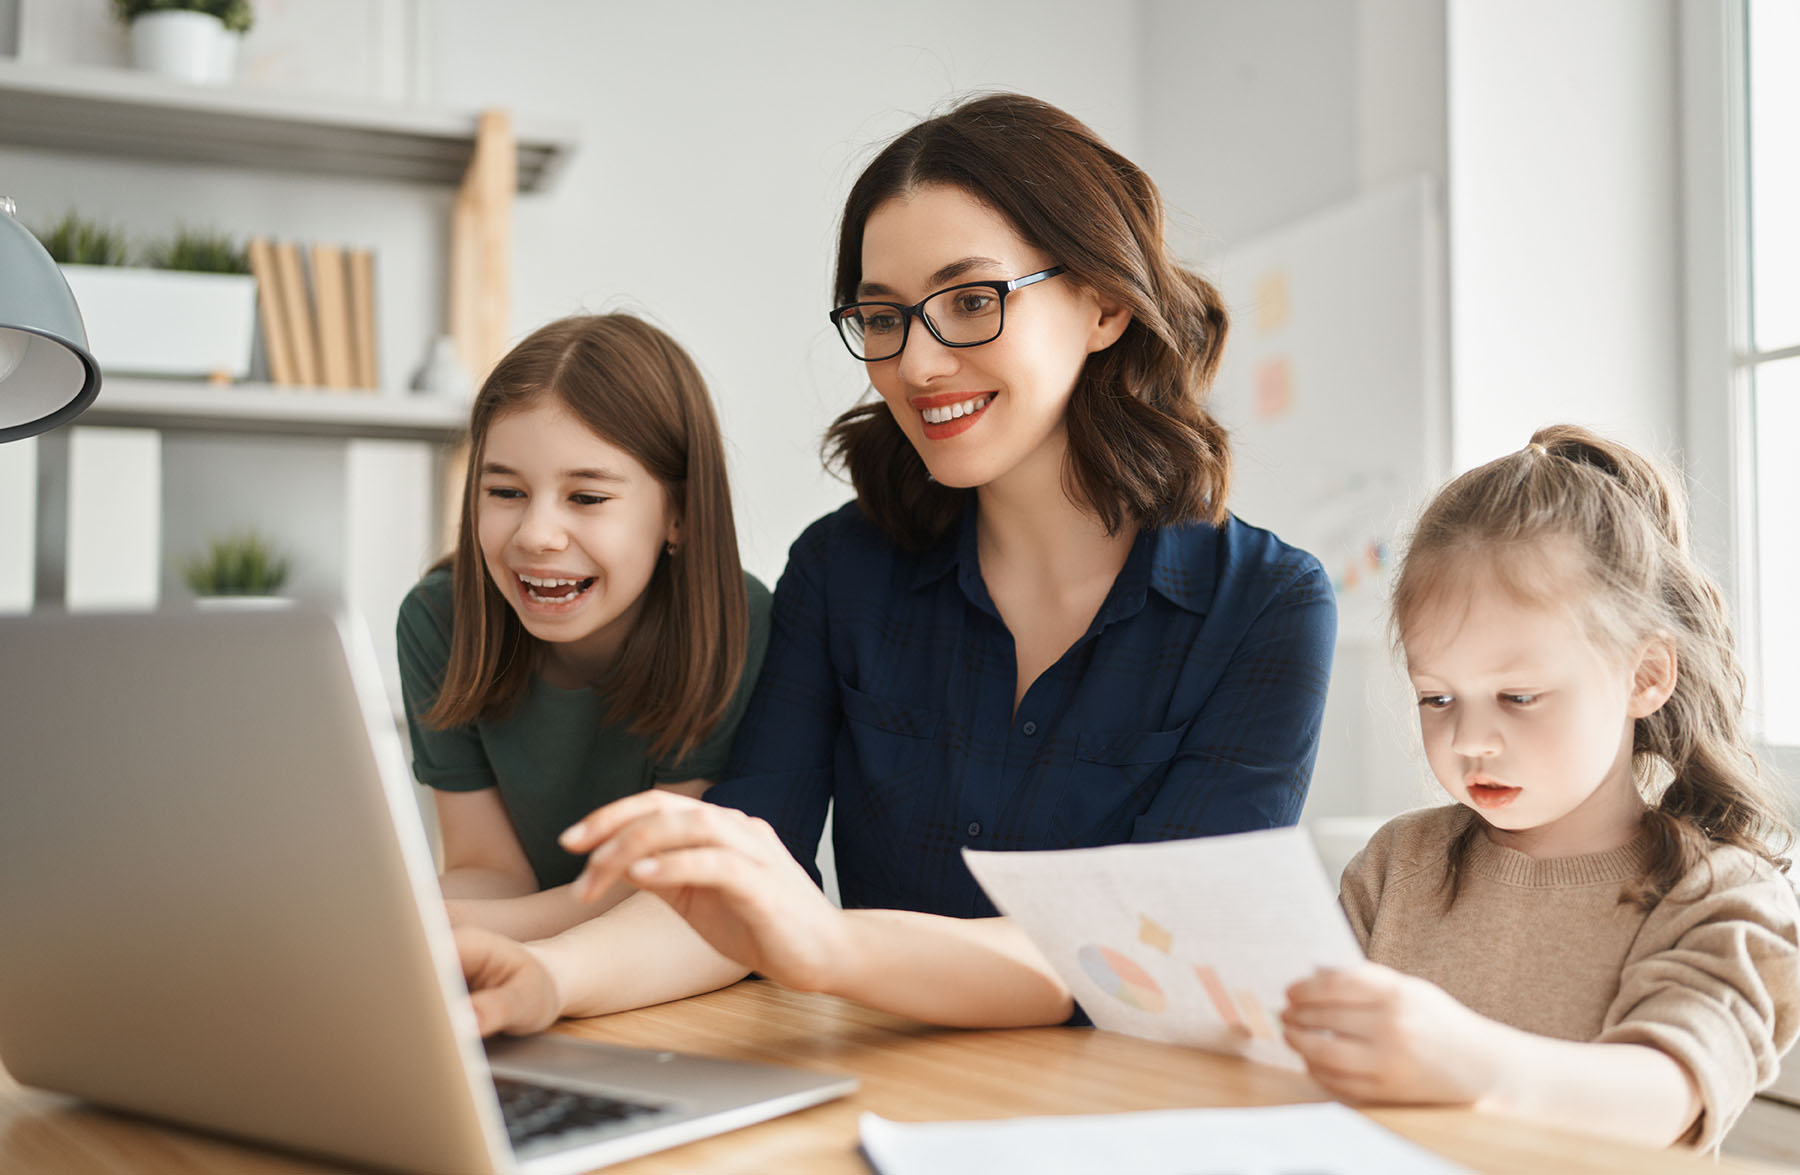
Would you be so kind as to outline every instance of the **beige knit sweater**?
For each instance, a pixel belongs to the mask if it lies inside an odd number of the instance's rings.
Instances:
[[[1775,1078],[1780,1058],[1800,1034],[1800,912],[1793,887],[1768,864],[1741,850],[1720,846],[1650,912],[1619,901],[1622,885],[1641,876],[1647,852],[1643,839],[1609,852],[1540,861],[1477,836],[1457,901],[1444,910],[1445,848],[1475,815],[1455,804],[1407,813],[1384,825],[1342,874],[1341,902],[1370,960],[1431,981],[1480,1014],[1533,1033],[1570,1040],[1645,1044],[1668,1052],[1693,1074],[1704,1102],[1701,1117],[1685,1140],[1703,1148],[1716,1145],[1757,1090]]]

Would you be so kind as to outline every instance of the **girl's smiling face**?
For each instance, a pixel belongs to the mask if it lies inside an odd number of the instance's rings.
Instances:
[[[640,610],[641,600],[667,543],[678,541],[679,529],[664,486],[634,457],[593,432],[554,395],[544,394],[525,407],[497,418],[487,430],[478,487],[477,538],[488,574],[531,635],[551,644],[550,658],[560,683],[595,680],[611,663]]]
[[[1007,294],[1003,332],[995,340],[975,347],[946,348],[920,322],[913,322],[900,356],[866,364],[870,379],[937,482],[956,487],[987,486],[1017,469],[1043,467],[1052,480],[1061,476],[1066,406],[1087,356],[1114,343],[1129,323],[1129,313],[1102,305],[1098,297],[1066,274]],[[858,298],[912,304],[949,286],[976,281],[1007,281],[1049,268],[1060,262],[1024,240],[1003,215],[959,187],[931,183],[876,205],[864,225]]]
[[[1523,602],[1491,576],[1466,568],[1407,624],[1403,641],[1427,758],[1440,785],[1457,801],[1478,811],[1495,843],[1539,857],[1569,856],[1618,847],[1635,837],[1644,803],[1636,788],[1632,760],[1634,721],[1656,711],[1674,687],[1674,663],[1658,646],[1648,648],[1630,665],[1598,648],[1568,608]],[[1558,552],[1544,559],[1548,582],[1580,584],[1574,552]]]

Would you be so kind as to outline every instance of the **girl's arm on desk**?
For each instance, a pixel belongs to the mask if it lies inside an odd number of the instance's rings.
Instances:
[[[443,848],[444,868],[439,886],[447,899],[485,899],[518,898],[538,891],[535,875],[506,813],[496,787],[463,792],[439,791],[433,794]]]
[[[1290,987],[1283,1017],[1287,1042],[1305,1058],[1311,1076],[1333,1094],[1354,1102],[1461,1104],[1655,1146],[1667,1146],[1686,1132],[1702,1109],[1699,1090],[1688,1070],[1666,1053],[1643,1044],[1581,1043],[1536,1035],[1479,1015],[1433,984],[1373,963],[1353,971],[1323,971]]]
[[[602,894],[622,879],[659,897],[721,955],[795,989],[830,993],[913,1018],[946,1025],[1001,1027],[1061,1023],[1073,1008],[1069,992],[1023,934],[1004,918],[964,919],[896,910],[841,910],[830,903],[766,823],[730,808],[645,792],[607,806],[564,834],[564,848],[593,853],[576,885],[578,892]]]
[[[452,925],[483,927],[520,941],[550,938],[611,908],[634,891],[621,883],[597,900],[578,899],[571,884],[538,891],[537,879],[494,787],[470,792],[438,792],[436,798],[446,869],[439,879]],[[691,780],[656,786],[678,794],[698,798],[712,785],[707,780]]]

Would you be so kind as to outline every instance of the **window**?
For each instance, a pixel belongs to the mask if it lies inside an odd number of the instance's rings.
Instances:
[[[1740,266],[1745,324],[1738,330],[1735,361],[1747,398],[1748,452],[1739,460],[1740,498],[1748,500],[1753,520],[1745,536],[1754,546],[1742,563],[1748,579],[1745,603],[1754,615],[1745,652],[1753,678],[1752,701],[1761,716],[1763,741],[1775,746],[1800,746],[1800,148],[1795,132],[1800,118],[1800,5],[1788,0],[1746,0],[1742,46],[1744,133],[1737,138],[1745,152],[1739,195],[1745,265]]]

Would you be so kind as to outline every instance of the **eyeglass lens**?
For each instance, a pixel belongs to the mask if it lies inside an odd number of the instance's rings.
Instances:
[[[936,336],[945,344],[966,346],[983,344],[999,337],[1003,320],[1003,299],[995,289],[985,286],[947,289],[931,296],[921,305],[921,313]],[[846,338],[865,360],[876,361],[893,356],[901,350],[906,335],[907,315],[899,307],[870,303],[851,308],[839,321]]]

